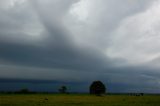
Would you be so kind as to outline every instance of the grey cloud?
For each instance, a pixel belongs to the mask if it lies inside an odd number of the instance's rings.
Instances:
[[[36,35],[41,33],[42,27],[38,20],[37,16],[36,15],[33,11],[32,7],[26,2],[25,3],[19,4],[17,4],[8,9],[0,9],[1,20],[0,21],[0,41],[4,42],[4,41],[8,42],[21,43],[31,43],[36,42],[35,38],[37,39]],[[11,1],[13,0],[9,0]]]
[[[0,13],[1,14],[0,23],[0,78],[16,79],[29,80],[47,80],[77,82],[83,82],[82,87],[87,84],[93,80],[101,80],[110,85],[110,90],[115,89],[114,87],[122,85],[123,87],[119,91],[130,91],[140,89],[142,91],[147,87],[146,91],[151,90],[151,86],[155,85],[154,89],[158,90],[160,85],[158,83],[159,79],[158,76],[160,76],[159,72],[151,67],[146,67],[146,64],[133,66],[129,64],[122,64],[128,61],[124,58],[113,58],[107,55],[106,51],[114,46],[112,41],[117,36],[112,34],[120,28],[122,22],[131,17],[144,12],[149,9],[153,1],[147,0],[146,1],[140,0],[131,1],[127,0],[118,0],[108,1],[110,0],[90,1],[88,0],[91,5],[88,18],[89,19],[81,21],[75,18],[73,14],[70,13],[70,11],[76,3],[80,2],[80,0],[70,0],[66,1],[62,0],[28,0],[21,4],[18,4],[10,9],[6,10],[1,8]],[[121,40],[126,41],[126,38]],[[116,51],[117,54],[121,51]]]
[[[120,1],[114,0],[111,1],[107,0],[98,0],[100,1],[94,0],[90,1],[91,0],[86,0],[89,2],[86,2],[86,3],[90,4],[87,11],[88,11],[87,18],[79,24],[76,24],[80,21],[79,20],[75,22],[75,25],[71,25],[70,30],[76,30],[72,32],[75,34],[72,36],[76,36],[80,42],[85,43],[85,45],[87,45],[103,49],[110,45],[113,42],[110,42],[112,38],[113,35],[112,34],[116,28],[117,29],[120,25],[121,21],[125,20],[128,17],[146,11],[146,9],[150,7],[150,5],[155,1],[145,0],[147,1],[139,0],[141,1],[137,0],[132,1],[128,0],[118,0]],[[82,14],[80,13],[78,17],[79,17],[84,14]],[[71,24],[73,21],[75,20],[71,20]],[[83,1],[85,2],[85,0],[81,0]],[[75,13],[77,12],[76,10]]]

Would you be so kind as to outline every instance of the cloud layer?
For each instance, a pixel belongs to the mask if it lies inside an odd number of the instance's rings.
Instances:
[[[66,0],[68,1],[60,0],[25,0],[21,1],[15,0],[6,0],[4,1],[0,1],[0,78],[5,79],[52,80],[58,81],[81,82],[88,82],[94,80],[101,80],[110,85],[110,88],[116,91],[121,91],[125,92],[132,91],[159,92],[160,85],[159,80],[160,73],[159,70],[159,37],[159,16],[160,0],[133,0],[135,1],[127,0],[98,0]],[[124,85],[120,90],[114,88],[119,85]]]

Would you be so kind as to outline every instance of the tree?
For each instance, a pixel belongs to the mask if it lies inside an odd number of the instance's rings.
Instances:
[[[100,81],[94,81],[90,86],[90,94],[101,95],[101,94],[105,94],[106,90],[106,88],[104,84]]]
[[[67,89],[67,87],[65,86],[61,86],[61,88],[59,90],[60,93],[66,93]]]
[[[22,89],[18,92],[21,93],[26,94],[30,92],[29,89],[25,88],[23,89]]]

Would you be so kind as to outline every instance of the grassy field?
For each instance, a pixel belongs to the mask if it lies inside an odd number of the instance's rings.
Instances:
[[[0,95],[0,106],[160,106],[160,96],[155,96],[151,95],[141,96],[135,96],[117,95],[118,96],[114,95],[102,96],[103,97],[98,96],[84,95],[69,95],[47,94],[35,94],[31,95]]]

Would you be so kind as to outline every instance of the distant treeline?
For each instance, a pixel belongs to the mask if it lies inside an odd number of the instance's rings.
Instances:
[[[97,95],[97,96],[110,95],[125,95],[136,96],[151,95],[160,95],[160,94],[157,94],[153,93],[155,94],[149,93],[133,93],[135,92],[131,93],[133,92],[129,93],[115,93],[107,92],[106,94],[106,88],[104,84],[100,81],[93,81],[90,86],[89,89],[89,93],[85,93],[86,94]],[[11,91],[7,92],[3,91],[0,91],[0,94],[58,94],[56,93],[65,94],[85,94],[83,93],[73,92],[68,92],[68,87],[64,85],[63,86],[59,86],[61,87],[56,91],[58,92],[41,92],[31,91],[27,88],[20,89],[19,91]]]
[[[56,94],[56,92],[39,92],[31,91],[27,92],[13,91],[0,91],[0,94]]]
[[[160,95],[160,93],[107,93],[107,95],[127,95],[134,96],[138,96],[151,95]]]
[[[39,92],[31,91],[28,89],[21,89],[18,91],[0,91],[0,94],[39,94],[40,93],[49,94],[51,92]]]

